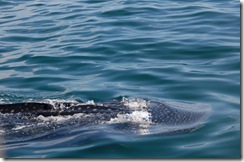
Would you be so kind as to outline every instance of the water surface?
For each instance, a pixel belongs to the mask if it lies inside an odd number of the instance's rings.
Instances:
[[[97,102],[128,97],[162,100],[171,100],[179,102],[205,103],[211,106],[212,114],[205,122],[202,128],[192,132],[180,135],[131,138],[101,132],[102,128],[87,128],[81,127],[57,131],[42,140],[31,140],[12,144],[7,147],[2,147],[8,157],[71,157],[94,158],[240,158],[240,1],[217,1],[192,1],[168,0],[164,1],[156,0],[149,1],[121,0],[108,1],[102,0],[91,0],[83,1],[75,0],[69,1],[61,0],[45,1],[0,0],[0,103],[13,103],[34,100],[57,99],[83,101],[92,100]]]

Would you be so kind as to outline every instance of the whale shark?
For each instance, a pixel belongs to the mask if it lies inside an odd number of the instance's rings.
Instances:
[[[56,106],[47,103],[27,102],[25,103],[24,103],[4,104],[0,105],[0,113],[5,114],[9,114],[20,113],[23,115],[27,115],[36,116],[40,115],[45,116],[55,116],[72,115],[78,113],[83,113],[87,114],[96,113],[100,113],[104,112],[112,114],[113,114],[117,112],[123,113],[121,112],[126,112],[126,110],[118,109],[112,107],[95,105],[90,104],[82,105],[71,103],[62,103],[62,106],[69,107],[66,109],[58,109],[54,107]]]
[[[109,129],[117,130],[121,132],[135,132],[138,134],[144,134],[148,135],[155,134],[162,134],[167,135],[187,133],[199,129],[206,118],[210,115],[211,109],[210,105],[173,102],[165,102],[130,98],[120,100],[122,101],[114,100],[97,103],[91,102],[84,103],[63,101],[47,102],[24,102],[16,103],[0,104],[0,120],[3,121],[0,126],[3,132],[5,132],[6,137],[19,137],[20,132],[29,136],[38,134],[40,132],[50,131],[51,129],[76,125],[88,126],[95,125],[109,125]]]
[[[130,113],[140,108],[129,108],[124,105],[120,104],[115,105],[89,104],[66,102],[55,103],[54,105],[49,103],[33,102],[26,102],[24,103],[0,104],[0,113],[5,114],[13,114],[20,113],[21,115],[25,115],[37,116],[41,115],[46,117],[49,116],[56,116],[73,115],[78,113],[91,114],[105,114],[110,115],[110,118],[117,116],[119,114],[123,114]],[[201,109],[186,108],[182,108],[178,106],[172,106],[168,104],[164,103],[150,101],[150,108],[144,109],[151,113],[151,117],[153,122],[174,125],[194,123],[203,119],[207,117],[209,113],[209,108]]]

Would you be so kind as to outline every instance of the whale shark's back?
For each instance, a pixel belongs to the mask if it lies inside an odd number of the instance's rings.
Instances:
[[[150,103],[151,107],[150,110],[152,118],[152,121],[156,123],[160,123],[166,125],[174,126],[185,125],[194,124],[199,122],[206,118],[210,115],[211,109],[209,105],[203,104],[190,104],[186,103],[166,102],[166,103],[151,101]]]
[[[201,127],[204,121],[209,115],[212,109],[207,105],[176,102],[167,101],[167,102],[152,101],[141,99],[129,99],[120,101],[115,100],[99,103],[93,103],[61,102],[34,102],[10,104],[6,104],[0,105],[0,120],[5,121],[0,123],[0,127],[6,136],[4,137],[10,138],[10,141],[14,139],[20,140],[20,134],[23,139],[31,138],[43,135],[39,132],[47,133],[53,130],[80,125],[81,127],[86,126],[87,128],[91,126],[99,128],[106,126],[106,129],[102,129],[104,131],[108,130],[109,132],[114,131],[123,133],[127,135],[137,134],[138,135],[145,135],[162,134],[167,135],[187,133],[195,130]]]

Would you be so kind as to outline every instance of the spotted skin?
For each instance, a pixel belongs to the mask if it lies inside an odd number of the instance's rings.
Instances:
[[[116,100],[114,101],[110,101],[94,104],[89,104],[65,102],[46,103],[34,102],[7,104],[0,104],[0,120],[2,121],[0,124],[7,134],[6,137],[9,137],[9,141],[19,140],[20,133],[22,134],[21,139],[23,140],[35,136],[41,132],[49,132],[55,128],[65,127],[69,125],[73,125],[74,123],[84,125],[109,124],[109,129],[119,131],[129,135],[134,133],[150,135],[158,134],[163,135],[173,135],[182,134],[194,131],[201,127],[201,122],[208,117],[210,113],[210,109],[203,107],[195,107],[192,109],[187,106],[185,108],[180,106],[175,106],[166,102],[148,101],[147,107],[130,107],[122,102]],[[131,119],[130,115],[137,111],[141,111],[150,114],[150,119],[146,122],[136,122],[128,120],[118,123],[110,122],[116,119],[120,119],[121,116],[129,117],[124,119]],[[54,117],[62,117],[66,118],[66,122],[56,122],[51,119]],[[20,126],[24,128],[20,130],[16,129]],[[75,117],[77,113],[78,118]],[[49,123],[49,116],[51,121]],[[48,123],[45,123],[46,119]]]
[[[155,123],[160,123],[166,125],[172,126],[187,125],[191,124],[196,123],[203,120],[207,118],[211,110],[208,108],[202,109],[204,110],[198,109],[193,109],[185,108],[185,109],[177,107],[174,107],[170,105],[164,104],[166,103],[156,102],[150,102],[155,105],[150,111],[150,112],[152,115],[152,121]]]
[[[0,105],[0,112],[4,114],[5,113],[17,113],[22,112],[35,113],[37,111],[42,111],[40,110],[47,111],[51,111],[53,108],[53,106],[49,104],[37,103],[17,103],[13,104],[4,104]]]
[[[88,105],[82,104],[65,102],[63,103],[56,103],[56,105],[52,105],[48,103],[29,102],[25,103],[4,104],[0,105],[0,113],[4,114],[8,113],[12,114],[16,113],[20,113],[24,115],[38,116],[40,115],[45,116],[56,116],[73,115],[77,113],[92,114],[105,114],[111,118],[115,117],[119,114],[129,113],[134,111],[121,104],[115,103],[108,104],[110,106],[104,105],[106,106],[87,104]],[[159,123],[172,126],[183,125],[195,123],[206,118],[209,112],[207,110],[189,109],[183,109],[171,106],[161,102],[155,102],[151,101],[150,106],[147,111],[151,114],[152,122],[155,123]],[[62,110],[60,107],[67,107]]]
[[[73,115],[79,113],[89,114],[96,113],[101,113],[99,114],[105,113],[110,114],[112,118],[113,117],[117,115],[115,114],[122,113],[127,113],[130,111],[127,109],[122,109],[105,106],[93,105],[82,105],[70,103],[62,103],[62,106],[67,107],[69,108],[65,109],[55,108],[61,105],[55,105],[55,107],[52,105],[47,103],[43,103],[31,102],[29,103],[22,103],[8,104],[4,104],[0,105],[0,113],[5,114],[9,113],[8,114],[12,113],[12,114],[16,113],[20,113],[24,115],[38,116],[41,115],[46,117],[47,116],[57,116],[62,115],[60,116],[69,115]]]

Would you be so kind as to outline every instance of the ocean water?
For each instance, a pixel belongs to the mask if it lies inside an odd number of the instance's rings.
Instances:
[[[109,127],[99,124],[89,127],[75,124],[66,126],[59,129],[55,128],[51,133],[45,129],[39,131],[44,133],[39,138],[34,137],[26,140],[9,143],[5,141],[8,137],[3,137],[3,144],[0,149],[5,152],[5,157],[24,158],[165,158],[240,158],[240,13],[240,2],[227,0],[217,1],[203,0],[205,1],[159,0],[143,1],[127,0],[115,0],[111,1],[99,0],[54,0],[50,1],[42,0],[0,0],[0,103],[13,103],[31,101],[53,100],[72,101],[88,101],[101,102],[126,98],[146,99],[163,101],[168,100],[179,103],[189,102],[195,104],[206,104],[210,106],[212,111],[208,118],[203,121],[200,128],[187,133],[171,135],[157,135],[145,136],[141,134],[120,133],[112,132]],[[65,123],[65,118],[59,117],[54,121]],[[71,120],[76,116],[70,116]],[[22,127],[18,127],[21,133]]]

